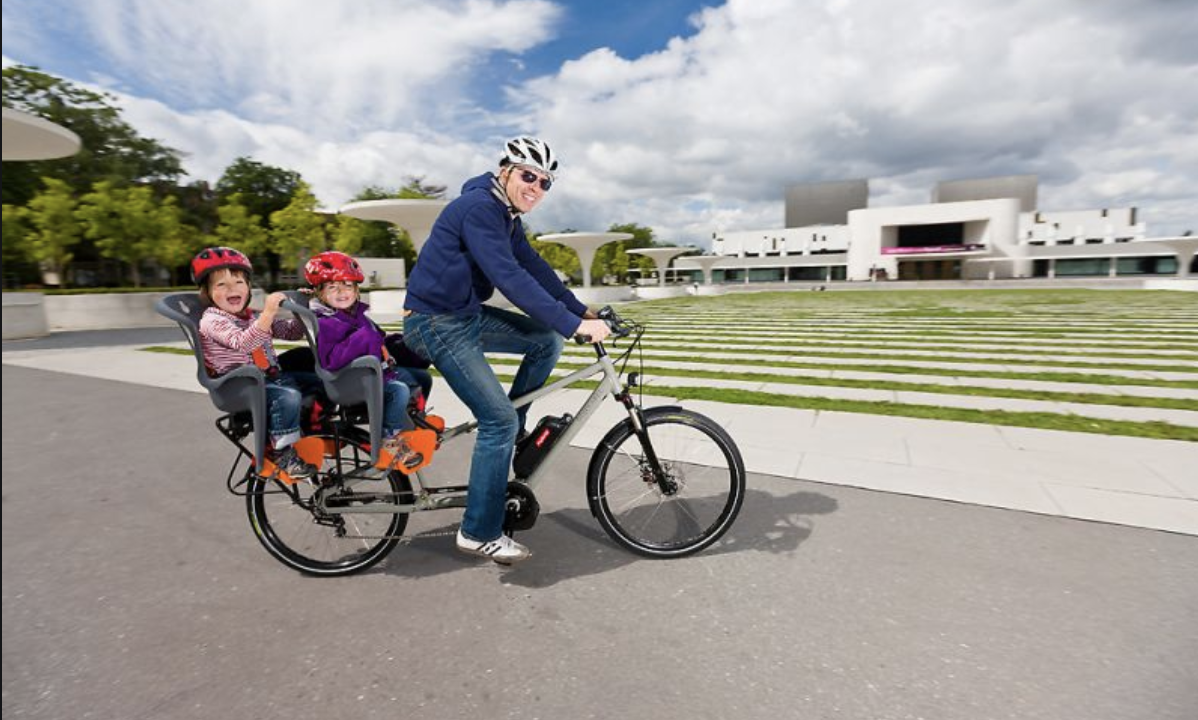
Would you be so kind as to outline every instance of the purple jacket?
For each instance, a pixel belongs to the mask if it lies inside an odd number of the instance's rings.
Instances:
[[[358,357],[373,356],[382,360],[385,334],[366,314],[369,306],[359,301],[348,311],[338,311],[314,299],[309,306],[318,319],[317,351],[321,366],[330,371],[336,371],[345,367]]]

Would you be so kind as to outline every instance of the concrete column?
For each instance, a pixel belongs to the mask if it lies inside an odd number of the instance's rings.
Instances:
[[[1177,254],[1178,270],[1177,277],[1188,277],[1190,274],[1190,266],[1195,255],[1195,250],[1180,250]]]

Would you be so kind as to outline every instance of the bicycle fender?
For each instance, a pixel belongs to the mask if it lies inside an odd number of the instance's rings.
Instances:
[[[602,451],[612,443],[616,437],[633,431],[632,418],[626,418],[610,429],[596,447],[589,462],[587,476],[587,491],[588,505],[593,517],[598,517],[598,501],[595,490],[593,478],[597,476]],[[659,415],[667,415],[685,410],[682,406],[657,406],[642,410],[642,414],[646,421]]]

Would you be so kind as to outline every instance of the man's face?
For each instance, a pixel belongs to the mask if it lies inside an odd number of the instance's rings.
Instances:
[[[543,174],[526,166],[517,165],[508,171],[505,186],[506,194],[515,207],[522,213],[527,213],[537,206],[544,197],[547,191],[542,184],[550,184],[551,180]]]

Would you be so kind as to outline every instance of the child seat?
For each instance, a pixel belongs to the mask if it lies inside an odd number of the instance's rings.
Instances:
[[[156,311],[179,325],[193,350],[197,363],[197,380],[208,392],[211,399],[217,408],[227,413],[250,412],[254,434],[254,458],[256,471],[262,472],[267,440],[269,423],[268,419],[264,371],[253,365],[242,366],[218,377],[212,377],[208,373],[199,332],[200,319],[205,309],[197,292],[170,294],[158,300],[155,306]]]
[[[286,291],[287,299],[282,306],[302,321],[307,339],[315,359],[315,371],[324,384],[326,394],[331,401],[340,405],[343,409],[362,404],[366,404],[370,438],[371,463],[377,463],[382,442],[382,426],[384,410],[383,382],[384,376],[384,366],[377,357],[367,356],[356,358],[348,365],[336,371],[330,371],[323,367],[317,349],[318,323],[316,315],[309,307],[309,296],[298,291]]]

